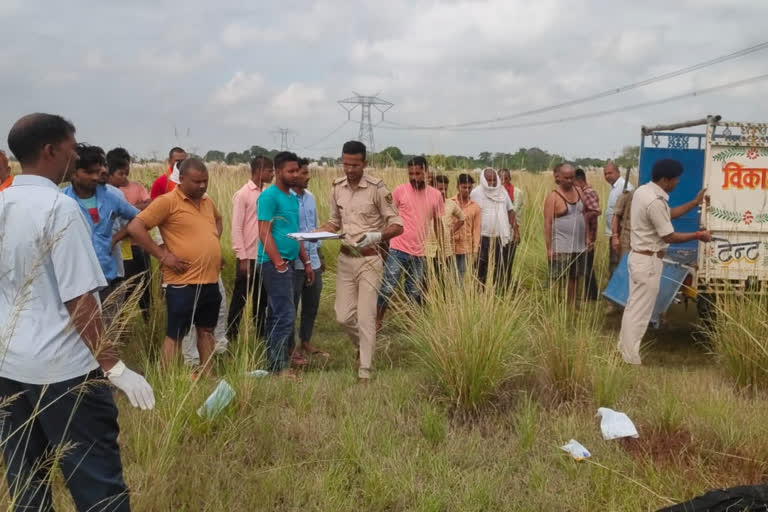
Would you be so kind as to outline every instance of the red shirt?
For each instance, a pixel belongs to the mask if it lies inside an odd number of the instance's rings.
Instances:
[[[510,197],[510,201],[514,202],[514,186],[511,184],[502,185]]]
[[[151,188],[150,195],[151,199],[153,200],[162,195],[171,191],[176,187],[175,183],[169,180],[169,178],[174,168],[170,167],[166,174],[162,175],[156,179]]]

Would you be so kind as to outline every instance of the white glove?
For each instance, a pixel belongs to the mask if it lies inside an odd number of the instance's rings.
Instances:
[[[151,387],[144,377],[126,367],[121,360],[114,367],[105,373],[105,375],[111,383],[126,394],[132,406],[147,410],[153,409],[155,402],[154,394]]]
[[[378,244],[382,238],[382,234],[379,232],[367,232],[362,239],[356,242],[355,247],[362,248]]]

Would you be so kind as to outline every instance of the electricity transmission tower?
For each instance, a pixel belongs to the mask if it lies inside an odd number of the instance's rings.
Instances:
[[[289,136],[293,141],[295,138],[296,132],[288,128],[279,128],[271,132],[271,133],[275,135],[280,135],[281,139],[280,147],[281,151],[285,151],[289,149]]]
[[[381,120],[385,119],[383,114],[394,106],[394,104],[378,97],[378,93],[371,96],[364,96],[353,91],[354,96],[337,101],[347,112],[349,120],[351,118],[351,114],[358,106],[361,107],[361,115],[358,139],[365,144],[371,153],[375,152],[374,136],[373,125],[371,119],[371,107],[375,108],[381,115]]]

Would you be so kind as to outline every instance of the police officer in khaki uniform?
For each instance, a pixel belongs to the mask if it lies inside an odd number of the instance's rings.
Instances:
[[[345,235],[338,258],[335,309],[337,320],[347,331],[359,350],[359,380],[366,381],[371,377],[371,367],[376,339],[376,312],[378,292],[383,271],[382,254],[386,252],[384,242],[403,233],[402,221],[392,203],[392,197],[383,181],[363,174],[366,164],[366,146],[359,141],[350,141],[344,144],[342,151],[342,162],[346,177],[337,179],[332,189],[329,221],[318,229],[322,231],[343,231]]]
[[[693,200],[671,209],[668,204],[669,194],[679,183],[683,168],[680,162],[670,159],[662,159],[655,163],[652,170],[652,181],[639,187],[634,193],[631,209],[631,250],[628,260],[628,265],[630,280],[630,293],[623,316],[618,347],[625,363],[641,365],[640,346],[650,320],[660,287],[665,249],[672,243],[682,243],[693,240],[707,242],[711,240],[710,231],[701,231],[689,233],[676,233],[670,220],[686,213],[699,205],[704,198],[705,190],[701,190]]]

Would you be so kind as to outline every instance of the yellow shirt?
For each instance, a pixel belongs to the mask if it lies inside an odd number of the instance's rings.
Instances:
[[[141,219],[148,229],[157,226],[168,249],[178,258],[189,262],[190,266],[184,274],[179,274],[169,267],[163,266],[163,282],[167,284],[208,284],[217,283],[221,265],[221,255],[220,242],[216,223],[221,217],[212,200],[206,195],[202,197],[197,205],[177,187],[171,192],[158,197],[144,210],[138,214],[137,218]]]

